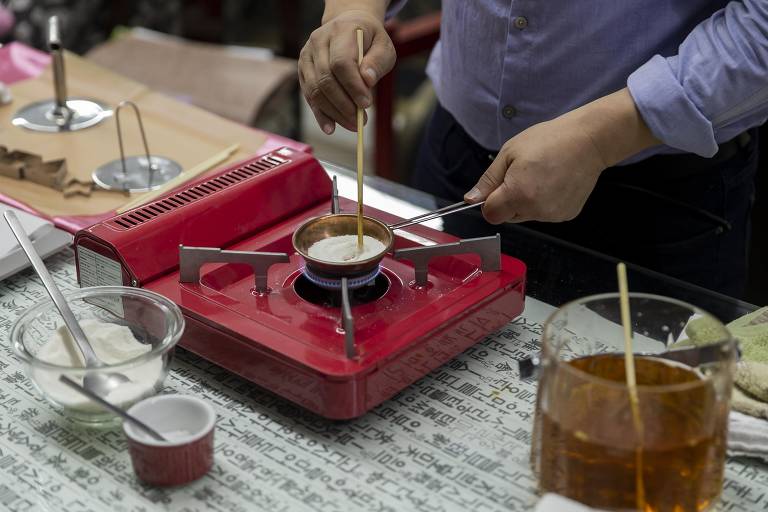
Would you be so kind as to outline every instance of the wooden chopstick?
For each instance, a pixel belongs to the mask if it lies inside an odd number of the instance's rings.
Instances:
[[[358,251],[362,251],[363,247],[363,152],[364,109],[358,106],[357,111],[357,182],[358,187],[357,208],[357,243]],[[358,66],[362,66],[363,54],[363,30],[358,28],[356,32],[358,51]]]
[[[629,397],[634,426],[637,435],[638,445],[635,451],[636,465],[635,469],[636,491],[636,502],[638,510],[645,510],[645,496],[643,480],[643,460],[642,456],[643,428],[640,412],[633,352],[632,345],[632,332],[627,279],[625,264],[620,262],[616,265],[619,285],[621,318],[623,327],[625,351],[625,371]]]

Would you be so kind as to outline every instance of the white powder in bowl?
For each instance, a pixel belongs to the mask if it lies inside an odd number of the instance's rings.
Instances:
[[[126,362],[150,351],[152,347],[137,341],[128,327],[90,319],[81,321],[80,324],[96,354],[103,363],[110,365]],[[114,389],[104,398],[116,405],[125,407],[152,393],[164,370],[161,356],[140,365],[121,372],[129,378],[130,382],[122,383]],[[52,400],[65,407],[87,411],[104,411],[101,407],[58,380],[62,372],[52,369],[32,367],[32,378],[45,394]],[[38,351],[34,356],[39,360],[60,366],[80,368],[85,367],[82,355],[66,327],[62,325]],[[82,385],[82,378],[73,379]]]
[[[308,253],[309,256],[316,259],[336,263],[361,261],[379,255],[386,249],[385,245],[377,239],[370,236],[364,235],[363,240],[363,250],[358,252],[356,235],[343,235],[330,237],[317,241],[309,248]]]

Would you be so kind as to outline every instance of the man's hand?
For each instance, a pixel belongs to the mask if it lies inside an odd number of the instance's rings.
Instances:
[[[465,195],[465,200],[475,203],[484,199],[483,214],[490,223],[497,224],[507,221],[518,222],[534,220],[556,222],[571,220],[579,214],[603,170],[640,151],[659,143],[642,120],[627,89],[623,89],[549,121],[532,126],[506,142],[497,157],[472,190]]]
[[[327,135],[333,133],[336,123],[351,131],[356,131],[356,107],[366,108],[371,105],[373,87],[381,77],[390,71],[394,65],[396,57],[394,47],[383,25],[384,13],[388,0],[362,1],[354,2],[326,2],[326,10],[322,25],[313,32],[299,55],[299,79],[302,92],[320,126]],[[359,28],[363,29],[365,54],[361,66],[357,65],[358,53],[355,31]]]

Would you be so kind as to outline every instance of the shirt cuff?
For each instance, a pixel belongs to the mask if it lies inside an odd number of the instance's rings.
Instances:
[[[685,90],[677,78],[672,68],[677,57],[667,58],[656,55],[629,76],[627,86],[642,117],[653,134],[668,146],[705,157],[713,157],[718,150],[712,123],[701,112],[687,95]]]
[[[385,19],[389,19],[397,14],[404,6],[408,0],[392,0],[389,5],[386,12]]]

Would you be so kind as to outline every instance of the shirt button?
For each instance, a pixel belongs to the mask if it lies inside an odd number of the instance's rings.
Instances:
[[[511,105],[505,105],[502,110],[502,114],[506,119],[510,119],[514,117],[517,113],[517,111],[515,107]]]
[[[528,25],[528,21],[526,17],[522,16],[519,16],[514,19],[514,26],[518,29],[520,30],[525,29]]]

